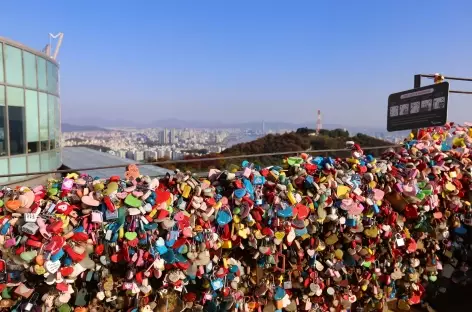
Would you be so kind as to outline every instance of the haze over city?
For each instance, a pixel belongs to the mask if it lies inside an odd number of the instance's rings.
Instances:
[[[413,74],[439,72],[453,76],[464,75],[464,69],[472,66],[466,39],[472,23],[470,16],[472,5],[471,1],[454,1],[454,5],[441,1],[352,2],[282,1],[144,1],[135,2],[115,1],[49,1],[47,5],[32,0],[20,6],[14,0],[3,4],[0,21],[3,36],[13,38],[27,45],[42,49],[49,33],[64,32],[66,36],[60,57],[62,120],[75,124],[98,124],[103,123],[120,125],[153,122],[160,119],[177,118],[181,120],[214,121],[225,123],[255,121],[280,121],[298,123],[315,122],[317,108],[322,110],[324,124],[366,125],[364,118],[369,115],[368,126],[385,128],[386,102],[388,94],[413,87]],[[472,110],[467,97],[451,95],[449,114],[451,120],[462,121]],[[468,84],[453,82],[451,89],[468,89]]]

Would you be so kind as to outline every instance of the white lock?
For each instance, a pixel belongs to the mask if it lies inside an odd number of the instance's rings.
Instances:
[[[401,247],[405,245],[405,242],[402,236],[400,236],[402,235],[398,233],[395,235],[396,241],[396,243],[398,247]]]

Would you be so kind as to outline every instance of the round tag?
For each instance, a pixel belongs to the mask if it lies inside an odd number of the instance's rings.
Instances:
[[[334,288],[330,287],[328,287],[326,291],[328,295],[333,296],[335,292]]]

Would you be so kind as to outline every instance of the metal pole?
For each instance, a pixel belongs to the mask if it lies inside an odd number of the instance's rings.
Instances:
[[[467,81],[472,82],[472,78],[455,77],[447,76],[442,76],[445,78],[443,79],[450,80]],[[433,78],[436,76],[433,74],[417,74],[419,75],[415,75],[415,82],[416,80],[416,76],[418,76],[426,78]]]
[[[422,75],[418,74],[414,76],[414,88],[420,88],[421,86],[421,79]],[[413,129],[412,132],[414,135],[417,140],[418,138],[419,129]],[[434,75],[433,76],[434,78]]]
[[[421,86],[421,79],[422,75],[418,74],[414,76],[414,88],[420,88]],[[433,76],[434,78],[434,75]]]

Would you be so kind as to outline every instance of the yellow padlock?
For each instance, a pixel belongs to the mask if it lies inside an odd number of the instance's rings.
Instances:
[[[224,240],[221,246],[221,248],[226,249],[232,249],[232,241],[230,240]]]
[[[223,260],[223,264],[224,268],[228,268],[229,267],[228,260],[227,258],[223,257],[222,260]]]
[[[148,215],[149,218],[153,219],[157,212],[157,209],[154,209],[150,211]]]
[[[124,229],[125,228],[121,227],[119,229],[119,239],[122,239],[124,236]]]
[[[287,192],[287,196],[291,204],[294,205],[297,203],[296,199],[293,193],[291,192]]]
[[[190,194],[191,188],[188,184],[184,183],[186,184],[184,185],[183,190],[182,197],[187,198],[188,198]]]
[[[313,203],[311,203],[313,202],[309,203],[308,207],[309,207],[311,212],[314,212],[315,208]]]
[[[289,192],[293,192],[295,190],[292,184],[290,183],[288,183],[287,188]]]
[[[409,230],[406,228],[404,228],[404,232],[405,236],[406,239],[410,239],[411,237]]]
[[[311,235],[307,233],[305,235],[304,233],[301,237],[302,240],[305,240],[311,238]]]

